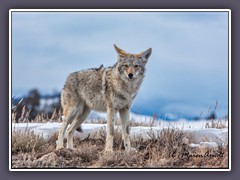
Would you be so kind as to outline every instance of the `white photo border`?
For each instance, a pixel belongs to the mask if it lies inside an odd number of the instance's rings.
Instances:
[[[10,9],[9,12],[9,171],[231,171],[231,10],[229,9]],[[229,145],[228,152],[229,150],[228,159],[228,168],[182,168],[156,168],[152,169],[146,168],[137,168],[121,169],[113,168],[115,169],[101,168],[85,168],[71,169],[65,168],[67,169],[58,168],[54,169],[50,168],[23,168],[19,169],[15,168],[12,168],[12,155],[11,150],[12,150],[11,146],[12,140],[12,127],[11,122],[12,111],[11,107],[12,101],[12,60],[12,12],[108,12],[129,12],[127,13],[136,12],[228,12],[228,114],[229,118],[228,123],[228,147]]]

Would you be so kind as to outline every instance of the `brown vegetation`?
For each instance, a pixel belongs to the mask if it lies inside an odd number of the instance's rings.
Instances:
[[[151,130],[148,134],[149,138],[144,138],[140,136],[131,137],[133,147],[137,149],[138,152],[125,153],[122,143],[121,133],[119,129],[116,129],[114,139],[114,154],[105,154],[103,153],[106,136],[106,132],[103,128],[98,131],[89,135],[84,139],[74,138],[74,142],[76,149],[65,149],[55,150],[56,146],[57,134],[54,134],[47,139],[43,139],[40,135],[36,135],[32,132],[26,130],[25,132],[13,131],[12,136],[12,168],[228,168],[228,146],[218,147],[218,149],[200,148],[191,148],[188,143],[187,138],[185,133],[179,130],[173,129],[166,129],[161,131],[156,135]]]

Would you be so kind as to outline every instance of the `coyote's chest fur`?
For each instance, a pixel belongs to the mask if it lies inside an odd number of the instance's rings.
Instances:
[[[130,108],[135,97],[142,82],[143,77],[132,80],[127,82],[123,80],[117,75],[115,67],[108,68],[92,69],[88,70],[75,72],[70,74],[62,92],[63,95],[68,93],[69,98],[76,102],[80,105],[84,102],[90,109],[98,111],[107,111],[107,106],[115,109],[116,110],[120,110],[124,108]]]

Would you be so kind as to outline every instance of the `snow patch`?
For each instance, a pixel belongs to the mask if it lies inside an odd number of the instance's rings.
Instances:
[[[209,147],[216,148],[220,146],[228,144],[228,128],[216,129],[218,128],[204,128],[204,124],[206,124],[207,120],[203,120],[198,122],[182,120],[175,122],[168,122],[159,120],[157,124],[153,127],[141,126],[131,127],[130,134],[132,136],[140,136],[144,138],[150,138],[151,133],[156,136],[161,132],[161,130],[170,128],[177,129],[181,130],[186,133],[185,141],[187,142],[191,139],[190,147]],[[12,130],[14,131],[18,130],[23,131],[29,130],[41,135],[45,138],[49,137],[52,133],[58,132],[62,124],[56,122],[52,123],[48,122],[49,123],[12,123]],[[101,128],[106,128],[106,124],[95,124],[83,123],[82,128],[84,133],[78,134],[80,133],[76,132],[79,136],[85,135],[92,132],[95,132]],[[138,119],[139,121],[144,120],[142,119]],[[136,118],[139,116],[135,116]],[[114,128],[118,128],[117,126]]]

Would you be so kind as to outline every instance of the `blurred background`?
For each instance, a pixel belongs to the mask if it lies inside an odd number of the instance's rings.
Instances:
[[[33,119],[40,113],[48,114],[51,118],[56,113],[61,113],[59,95],[68,74],[72,72],[84,69],[98,67],[102,64],[106,67],[114,64],[118,58],[113,46],[114,43],[129,53],[138,53],[149,48],[153,49],[147,67],[146,77],[131,109],[135,113],[160,118],[166,120],[174,120],[182,118],[193,120],[208,118],[223,118],[228,116],[228,12],[223,12],[12,12],[12,107],[21,106],[17,116],[21,118],[22,108],[26,108]]]

